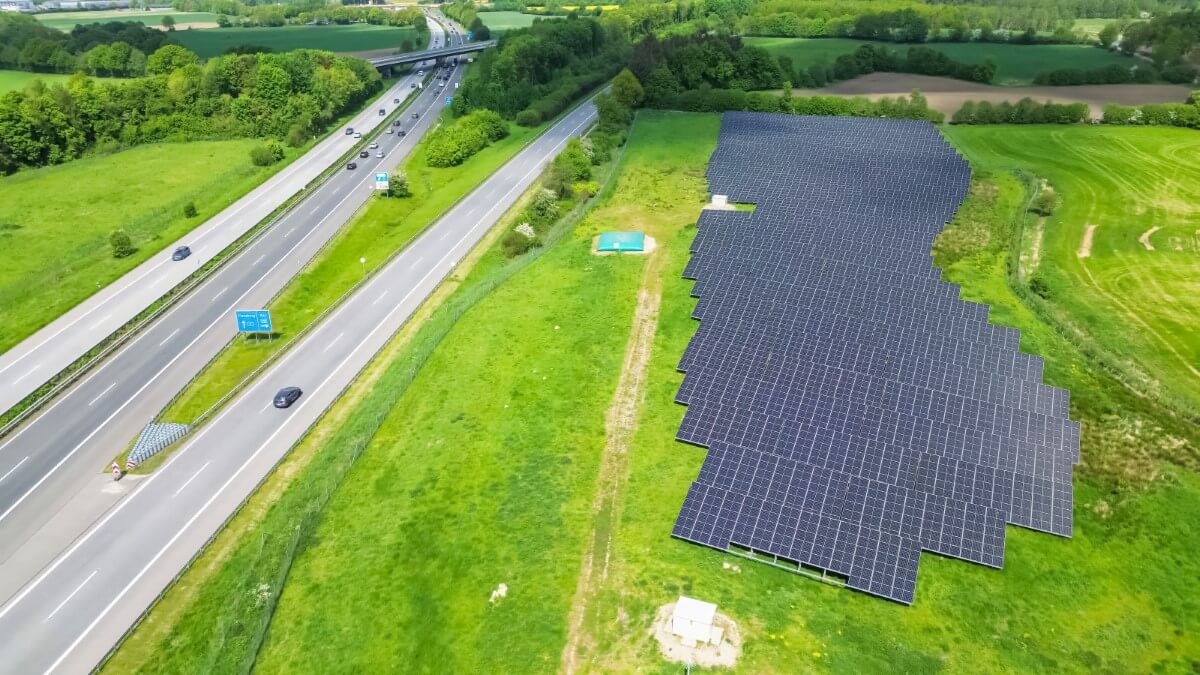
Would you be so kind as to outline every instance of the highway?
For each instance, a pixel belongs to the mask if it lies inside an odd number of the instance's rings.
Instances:
[[[72,528],[47,524],[76,497],[157,412],[236,335],[234,309],[261,308],[293,278],[373,194],[373,171],[395,169],[412,150],[426,130],[434,124],[445,100],[435,85],[422,90],[409,88],[416,75],[403,79],[388,96],[387,110],[395,110],[391,99],[415,92],[419,94],[410,109],[420,114],[415,121],[407,111],[400,118],[407,135],[377,133],[385,158],[356,158],[357,170],[339,169],[332,178],[306,196],[301,204],[163,315],[11,435],[0,441],[0,602],[5,601],[100,515],[96,514]],[[351,142],[339,132],[332,155],[336,160]],[[435,39],[443,32],[434,21],[430,23]],[[130,294],[148,301],[151,295],[131,290]],[[450,79],[456,82],[465,66],[459,66]],[[375,106],[369,111],[372,119],[381,119]],[[292,327],[276,325],[276,330],[288,334]],[[364,250],[364,256],[380,255]]]
[[[166,245],[162,251],[127,273],[34,334],[0,355],[0,411],[8,410],[141,312],[265,218],[337,161],[354,144],[355,140],[336,128],[333,133],[281,171],[179,240]],[[377,110],[384,107],[389,113],[395,109],[394,98],[406,99],[412,92],[409,85],[417,79],[411,75],[400,80],[355,116],[348,125],[365,133],[378,126],[381,120]],[[189,245],[194,253],[182,262],[171,262],[171,253],[178,245]],[[438,42],[445,32],[435,21],[430,21],[431,40]]]
[[[165,465],[147,479],[0,610],[0,671],[7,673],[86,672],[94,666],[216,530],[444,278],[534,180],[570,137],[580,134],[595,120],[595,110],[589,102],[567,115],[448,212],[225,407],[213,420],[192,435]],[[272,408],[273,392],[290,384],[301,387],[305,394],[288,410]]]

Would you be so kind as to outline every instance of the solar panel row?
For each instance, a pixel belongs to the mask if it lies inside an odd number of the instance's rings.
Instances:
[[[850,587],[909,604],[914,596],[919,555],[922,549],[998,568],[1003,561],[1006,522],[1065,536],[1071,534],[1072,468],[1078,462],[1079,426],[1068,418],[1068,392],[1042,384],[1042,361],[1019,351],[1019,332],[988,323],[988,307],[960,300],[958,287],[941,280],[930,254],[933,241],[967,195],[970,168],[927,122],[728,113],[708,169],[711,192],[757,206],[754,211],[704,210],[684,277],[694,279],[699,325],[679,364],[686,376],[676,399],[688,407],[677,438],[709,448],[704,465],[688,493],[672,533],[680,538],[727,551],[734,545],[846,576]]]

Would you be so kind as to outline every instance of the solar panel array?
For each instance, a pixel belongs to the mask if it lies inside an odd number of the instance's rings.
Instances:
[[[959,288],[942,280],[929,254],[934,240],[967,193],[971,169],[928,123],[900,120],[727,113],[708,170],[711,192],[757,206],[754,211],[704,210],[684,277],[694,279],[699,325],[678,366],[686,374],[676,399],[688,407],[677,438],[709,449],[699,475],[689,489],[673,531],[674,536],[722,550],[737,546],[845,576],[850,587],[905,603],[913,601],[919,556],[922,549],[995,567],[1002,566],[1006,522],[1069,537],[1071,532],[1072,468],[1078,462],[1079,426],[1068,418],[1068,393],[1042,384],[1042,361],[1018,350],[1019,332],[988,323],[988,307],[959,299]]]

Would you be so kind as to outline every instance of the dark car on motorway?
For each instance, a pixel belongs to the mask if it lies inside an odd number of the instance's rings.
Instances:
[[[380,110],[379,108],[378,114],[381,116],[385,116],[386,114],[386,110],[382,108]]]
[[[401,126],[401,121],[399,120],[394,120],[393,125],[393,126],[397,127]]]
[[[411,116],[412,116],[413,119],[417,119],[419,116],[420,115],[416,112],[413,112]]]
[[[349,162],[346,168],[349,170],[354,170],[357,168],[357,164],[354,162]]]
[[[302,394],[302,390],[297,387],[286,387],[279,390],[275,396],[273,403],[275,408],[289,408]]]
[[[398,98],[394,98],[393,101],[394,104],[398,104],[400,103],[400,99]]]
[[[354,129],[351,127],[347,127],[345,131],[345,135],[351,135],[354,133]]]
[[[370,154],[369,152],[364,150],[365,151],[360,151],[359,156],[361,158],[367,158],[371,155]]]
[[[172,256],[172,261],[180,261],[185,259],[190,256],[192,252],[190,248],[186,246],[180,246],[173,251]]]

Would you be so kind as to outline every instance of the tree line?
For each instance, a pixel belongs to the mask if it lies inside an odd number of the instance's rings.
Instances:
[[[200,63],[196,56],[178,45],[166,45],[147,57],[148,76],[121,81],[103,81],[77,74],[64,85],[35,82],[23,90],[0,94],[0,173],[8,174],[25,167],[37,167],[69,161],[91,151],[104,151],[146,142],[223,138],[276,138],[298,147],[328,127],[333,120],[356,108],[382,87],[380,75],[365,61],[316,50],[300,50],[279,54],[226,55]]]
[[[1147,53],[1156,67],[1162,70],[1164,79],[1168,79],[1170,73],[1177,78],[1168,81],[1189,81],[1195,78],[1196,72],[1188,62],[1188,58],[1200,45],[1200,11],[1194,8],[1189,11],[1160,15],[1149,21],[1118,25],[1106,26],[1107,35],[1101,40],[1105,45],[1118,50],[1127,55],[1143,52]],[[1187,73],[1192,78],[1183,79]]]
[[[167,44],[174,44],[167,33],[147,27],[138,22],[112,22],[78,25],[67,33],[44,26],[31,16],[20,14],[0,14],[0,68],[67,73],[83,70],[92,74],[114,76],[137,76],[145,73],[146,55]]]
[[[581,96],[613,76],[628,58],[629,38],[619,27],[600,18],[587,17],[535,22],[529,28],[505,32],[501,37],[496,48],[483,51],[475,59],[475,64],[454,97],[452,109],[457,116],[482,108],[495,111],[505,118],[530,126],[552,118]]]

